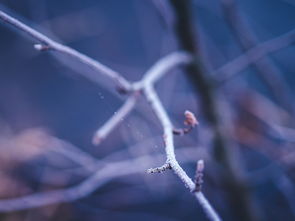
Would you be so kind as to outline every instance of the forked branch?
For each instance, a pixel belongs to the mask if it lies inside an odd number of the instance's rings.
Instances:
[[[96,132],[94,139],[94,143],[99,143],[99,141],[107,136],[115,127],[134,107],[136,103],[138,95],[143,94],[146,98],[161,124],[164,132],[165,148],[167,160],[166,164],[159,170],[172,169],[185,185],[194,195],[211,221],[219,221],[220,219],[218,215],[201,191],[194,192],[196,186],[176,160],[173,138],[173,127],[170,119],[154,88],[155,83],[172,69],[180,65],[186,65],[192,62],[192,57],[187,53],[179,52],[173,53],[161,59],[152,67],[146,73],[141,81],[133,83],[129,82],[118,73],[87,56],[75,50],[54,41],[46,36],[22,23],[14,18],[1,11],[0,12],[0,19],[7,23],[28,34],[40,43],[35,45],[36,50],[47,50],[51,49],[62,53],[68,55],[89,66],[99,73],[109,77],[121,89],[126,92],[129,97],[126,102],[114,116],[110,118],[104,126]],[[148,157],[142,157],[134,160],[128,160],[123,162],[110,164],[99,170],[79,185],[62,190],[58,190],[45,193],[39,193],[14,199],[0,200],[0,211],[12,211],[32,208],[60,202],[67,202],[75,200],[85,196],[91,193],[100,185],[105,183],[115,176],[111,174],[118,176],[137,172],[142,169],[139,165]],[[188,125],[192,127],[198,123],[191,113],[186,113],[186,121]]]
[[[159,98],[152,85],[147,85],[144,89],[144,93],[154,112],[163,127],[164,133],[165,150],[167,159],[166,163],[164,164],[164,168],[167,168],[167,164],[182,181],[185,185],[191,192],[195,192],[194,195],[202,207],[206,214],[210,220],[218,221],[221,220],[220,218],[208,201],[200,191],[196,192],[195,193],[196,186],[195,184],[179,164],[176,159],[175,152],[175,148],[173,138],[173,127],[169,117]]]
[[[96,131],[92,141],[94,145],[99,145],[102,140],[106,138],[111,131],[121,122],[122,122],[127,115],[133,110],[136,104],[137,99],[139,95],[140,94],[135,93],[135,94],[130,96],[125,102],[121,108],[110,118],[109,119],[103,126]]]

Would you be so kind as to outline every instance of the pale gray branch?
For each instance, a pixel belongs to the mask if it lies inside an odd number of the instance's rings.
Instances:
[[[196,187],[194,183],[190,177],[186,173],[176,160],[174,143],[173,138],[173,127],[168,115],[152,85],[148,85],[144,88],[144,92],[146,97],[157,117],[162,125],[164,132],[165,149],[167,158],[167,164],[169,164],[171,168],[174,172],[182,181],[188,189],[193,193]],[[195,192],[194,195],[200,204],[210,220],[217,221],[221,220],[219,216],[216,212],[202,193],[203,192]]]
[[[101,141],[106,138],[109,134],[119,123],[123,121],[126,116],[132,111],[135,106],[138,96],[138,95],[136,92],[135,94],[130,96],[125,102],[121,108],[116,112],[114,114],[103,126],[96,131],[94,136],[93,139],[93,144],[96,145],[100,144]]]
[[[130,83],[118,73],[108,67],[93,59],[67,46],[61,44],[51,39],[43,34],[28,26],[0,10],[0,20],[11,25],[20,30],[26,33],[36,40],[41,43],[34,46],[36,50],[46,50],[51,49],[67,55],[79,61],[80,62],[85,64],[92,68],[96,71],[112,79],[116,86],[120,87],[121,89],[128,90],[130,89]]]
[[[145,170],[147,166],[152,166],[152,164],[159,163],[162,157],[161,153],[160,154],[152,155],[141,156],[137,158],[120,161],[116,162],[112,162],[104,160],[98,160],[97,163],[96,170],[93,175],[88,178],[84,181],[77,185],[69,188],[59,190],[55,190],[41,193],[36,193],[26,196],[16,198],[12,199],[4,199],[0,200],[0,212],[6,212],[22,210],[33,208],[40,207],[52,204],[66,202],[70,202],[84,197],[90,194],[95,190],[102,186],[113,179],[118,178],[122,176],[129,175],[137,173],[141,173]],[[185,156],[187,157],[182,157],[184,162],[188,162],[195,161],[194,157],[198,152],[199,148],[183,148],[178,152],[181,156]]]
[[[118,73],[87,56],[73,49],[56,42],[5,13],[0,10],[0,20],[5,22],[26,33],[36,40],[40,43],[35,45],[35,49],[40,50],[47,50],[51,49],[60,52],[76,59],[92,68],[98,72],[110,78],[119,88],[128,93],[129,98],[114,116],[109,119],[101,129],[96,132],[94,140],[95,143],[106,137],[135,106],[137,98],[141,91],[145,97],[146,97],[162,126],[164,131],[165,148],[167,160],[167,164],[166,168],[171,168],[174,172],[192,193],[195,189],[195,185],[180,165],[176,159],[173,138],[173,126],[170,119],[157,94],[153,87],[156,82],[172,69],[180,65],[186,65],[192,62],[192,58],[189,54],[182,52],[175,52],[161,59],[147,71],[142,80],[131,84]],[[133,160],[129,160],[107,164],[98,170],[91,176],[80,184],[70,188],[42,193],[38,193],[14,199],[0,200],[0,211],[4,212],[27,209],[61,202],[69,202],[86,196],[91,193],[97,188],[115,177],[138,172],[143,170],[145,166],[142,162],[150,161],[154,161],[154,156],[144,156]],[[193,193],[210,220],[215,221],[221,220],[216,212],[205,197],[201,191]],[[79,151],[75,150],[70,157],[85,164],[86,161],[90,162],[88,157],[83,153],[83,159],[79,157]],[[68,151],[68,149],[64,149],[60,152]]]
[[[145,166],[141,162],[149,161],[153,161],[153,156],[145,156],[133,160],[131,159],[119,162],[113,162],[101,168],[91,176],[80,184],[76,186],[69,188],[65,189],[33,194],[26,196],[13,199],[8,199],[0,200],[0,211],[5,212],[21,210],[44,206],[56,203],[68,202],[73,201],[86,196],[92,193],[96,189],[114,178],[129,174],[132,174],[143,171]]]
[[[153,84],[161,78],[166,74],[172,69],[181,65],[186,65],[192,62],[192,58],[193,59],[191,55],[185,52],[174,52],[162,58],[151,67],[146,73],[143,78],[141,82],[144,82],[144,84]]]

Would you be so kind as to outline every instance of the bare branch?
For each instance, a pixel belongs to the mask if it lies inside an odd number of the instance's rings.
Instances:
[[[165,163],[165,164],[159,167],[153,168],[148,169],[147,172],[148,173],[161,173],[167,170],[168,169],[172,169],[169,163]]]
[[[178,66],[182,65],[186,65],[192,62],[192,56],[189,54],[185,52],[174,52],[162,58],[157,62],[148,70],[139,84],[148,84],[152,85],[166,74],[172,69]]]
[[[165,149],[167,160],[166,164],[168,164],[174,172],[182,181],[188,189],[192,192],[194,191],[196,187],[194,183],[179,164],[176,158],[174,150],[175,150],[173,138],[173,127],[168,115],[163,106],[159,98],[154,89],[151,85],[147,85],[144,89],[144,93],[154,112],[162,125],[164,132]],[[197,199],[205,212],[210,219],[216,221],[221,220],[216,212],[201,192],[197,192],[199,193],[194,194]]]
[[[192,132],[193,127],[189,127],[187,128],[175,128],[173,129],[173,133],[174,135],[178,135],[182,136],[189,133],[191,130]]]
[[[167,160],[164,166],[151,170],[151,172],[162,171],[171,168],[174,172],[191,192],[195,191],[196,186],[176,160],[173,139],[173,127],[171,121],[158,96],[153,87],[156,82],[173,68],[180,65],[192,63],[192,58],[188,53],[180,52],[173,53],[161,59],[151,68],[146,73],[141,81],[131,84],[116,72],[87,56],[80,53],[75,50],[54,41],[46,36],[22,23],[16,19],[0,11],[0,19],[7,23],[28,34],[33,38],[41,43],[34,45],[35,49],[43,51],[51,49],[62,53],[74,58],[113,80],[122,92],[132,91],[128,94],[129,98],[119,110],[101,129],[96,132],[93,142],[97,144],[109,134],[112,129],[133,109],[137,100],[137,95],[142,91],[163,127],[164,133],[165,148]],[[135,173],[143,169],[142,162],[148,160],[153,161],[151,156],[137,158],[137,159],[108,164],[101,169],[96,171],[93,175],[77,186],[62,190],[51,191],[46,193],[38,193],[14,199],[0,200],[0,211],[11,211],[27,209],[51,204],[61,202],[69,202],[84,197],[92,192],[99,186],[107,182],[111,179],[122,175]],[[209,218],[213,221],[217,221],[221,220],[216,212],[201,192],[193,193]],[[194,127],[198,123],[192,113],[185,112],[186,122],[190,127]],[[84,160],[89,161],[86,158],[80,159],[77,155],[80,151],[76,151],[71,157],[84,163]]]
[[[35,44],[35,49],[39,50],[50,49],[54,50],[69,56],[75,59],[80,62],[85,64],[101,74],[106,76],[111,79],[115,84],[117,86],[127,91],[130,89],[130,83],[118,73],[104,65],[93,59],[67,46],[61,44],[53,40],[23,23],[0,10],[0,20],[11,25],[20,30],[26,33],[36,40],[42,44]],[[82,75],[85,76],[87,75]]]
[[[166,74],[173,68],[178,66],[187,64],[191,62],[191,58],[188,53],[180,52],[174,52],[162,58],[151,67],[146,73],[141,81],[133,83],[131,86],[135,94],[130,97],[127,100],[121,108],[99,129],[95,133],[93,140],[93,144],[97,145],[117,126],[129,113],[134,107],[138,96],[140,91],[144,85],[150,84],[154,84],[158,80]]]
[[[96,131],[92,141],[94,145],[99,145],[102,140],[106,138],[111,131],[121,122],[122,122],[127,115],[132,111],[135,106],[137,99],[139,94],[138,93],[134,93],[136,94],[130,96],[119,110],[100,128]]]

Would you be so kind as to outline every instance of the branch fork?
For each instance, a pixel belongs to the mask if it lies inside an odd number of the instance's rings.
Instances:
[[[119,92],[129,95],[127,99],[123,105],[101,128],[97,130],[93,139],[93,143],[97,145],[110,134],[110,133],[134,108],[139,94],[145,97],[150,105],[151,109],[155,114],[163,128],[164,139],[167,161],[163,166],[147,170],[151,173],[162,172],[168,169],[172,169],[188,189],[192,192],[196,189],[196,185],[179,164],[175,155],[175,148],[173,138],[173,126],[167,112],[159,98],[154,88],[155,83],[172,69],[178,66],[190,64],[193,60],[191,55],[186,52],[175,52],[161,59],[147,71],[143,78],[138,82],[132,83],[128,81],[121,75],[108,67],[93,59],[67,46],[61,44],[53,40],[41,33],[35,30],[16,19],[8,15],[0,10],[0,19],[20,30],[26,33],[40,43],[34,45],[35,49],[41,51],[45,51],[50,49],[65,54],[81,63],[85,64],[94,69],[97,73],[108,77],[117,87]],[[64,190],[56,190],[49,193],[42,193],[20,198],[27,203],[19,205],[13,205],[13,202],[20,202],[16,199],[12,200],[0,200],[0,211],[6,211],[19,210],[52,204],[59,202],[64,202],[78,199],[83,197],[92,192],[94,190],[89,188],[89,183],[94,183],[98,181],[99,176],[94,176],[77,186],[71,187]],[[193,194],[211,221],[217,221],[221,220],[216,212],[202,193],[199,191]],[[182,134],[188,132],[199,123],[191,112],[185,111],[185,124],[189,127],[183,130]],[[98,170],[96,173],[98,174],[107,172]],[[47,198],[53,194],[54,197]]]

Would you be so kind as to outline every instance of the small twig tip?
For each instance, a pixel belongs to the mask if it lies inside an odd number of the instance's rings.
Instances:
[[[92,144],[96,146],[100,144],[102,140],[99,136],[95,135],[94,135],[92,140]]]
[[[205,167],[204,162],[204,160],[200,159],[202,160],[198,160],[196,168],[195,183],[195,188],[194,192],[200,192],[202,188],[203,180],[203,176],[204,176],[203,172]]]
[[[49,46],[47,45],[38,44],[34,44],[34,48],[39,51],[44,51],[49,50]]]
[[[147,172],[148,173],[161,173],[167,170],[168,169],[172,169],[171,165],[169,164],[171,163],[165,163],[164,165],[159,167],[153,168],[148,169]]]
[[[190,111],[187,110],[184,112],[185,118],[184,124],[190,126],[194,127],[199,124],[199,123],[194,114],[195,113],[193,113]]]
[[[202,159],[200,160],[198,160],[197,165],[197,171],[202,172],[203,172],[205,165],[204,164],[204,160]]]

